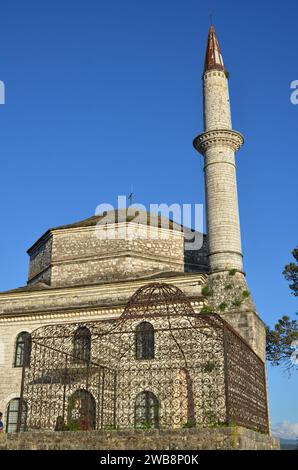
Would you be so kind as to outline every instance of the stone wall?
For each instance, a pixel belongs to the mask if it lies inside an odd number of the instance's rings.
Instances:
[[[29,281],[34,279],[34,282],[43,282],[50,285],[51,277],[51,271],[50,267],[52,255],[52,235],[48,235],[41,243],[37,243],[34,247],[30,253],[29,275],[28,277]]]
[[[169,271],[184,272],[184,237],[182,231],[147,226],[124,222],[116,225],[84,227],[57,230],[51,231],[51,239],[46,238],[44,245],[41,240],[38,245],[29,251],[30,255],[30,262],[29,283],[33,284],[41,281],[56,287],[90,284],[107,281],[135,278]]]
[[[208,275],[208,285],[207,292],[208,304],[211,311],[216,312],[224,319],[231,324],[236,331],[245,339],[256,353],[265,361],[266,337],[265,325],[258,314],[253,300],[248,288],[245,276],[242,273],[231,271],[229,272],[216,273]]]
[[[184,268],[185,272],[190,273],[198,272],[205,273],[209,273],[208,249],[208,240],[206,235],[201,235],[201,239],[202,247],[199,249],[188,249],[190,248],[184,250]]]
[[[265,363],[266,357],[266,332],[264,323],[256,313],[255,311],[234,311],[232,312],[227,312],[221,315],[223,319],[230,323],[233,327],[248,343],[251,347]]]
[[[16,434],[0,435],[0,450],[217,450],[221,449],[226,450],[279,450],[279,440],[270,436],[240,427],[224,427],[220,428],[199,428],[176,430],[130,430],[107,432],[109,431],[65,432],[24,433]]]

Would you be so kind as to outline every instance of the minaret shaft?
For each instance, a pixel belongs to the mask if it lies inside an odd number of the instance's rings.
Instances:
[[[206,132],[213,129],[232,129],[231,115],[229,94],[228,81],[223,71],[211,71],[205,73],[203,79],[204,114],[204,128]]]
[[[209,259],[211,271],[218,271],[234,269],[241,271],[243,270],[242,259],[242,252],[240,230],[238,202],[235,161],[234,150],[229,147],[227,143],[219,141],[217,146],[211,145],[205,152],[205,183],[206,205],[207,226],[209,245]]]
[[[243,138],[240,133],[232,130],[231,113],[230,106],[228,80],[225,71],[219,44],[212,26],[209,34],[203,83],[204,101],[204,123],[205,131],[194,140],[194,147],[204,156],[205,187],[207,226],[209,245],[209,259],[211,272],[225,271],[235,269],[242,272],[243,270],[241,241],[236,174],[235,153],[243,143]]]

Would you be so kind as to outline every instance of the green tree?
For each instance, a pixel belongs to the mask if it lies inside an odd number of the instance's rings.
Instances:
[[[287,281],[291,282],[289,286],[292,291],[293,291],[293,295],[298,297],[298,247],[292,251],[293,258],[294,256],[295,261],[285,266],[285,268],[283,272],[283,274]]]
[[[267,337],[266,352],[268,361],[274,366],[284,365],[289,370],[295,367],[291,360],[291,356],[294,351],[293,342],[298,340],[298,322],[296,319],[292,320],[287,316],[283,316],[275,325],[274,329],[270,329],[267,325],[266,330]]]
[[[298,321],[295,319],[291,319],[287,316],[283,316],[275,325],[273,330],[268,325],[266,328],[266,350],[267,360],[274,366],[283,365],[288,371],[292,371],[294,368],[298,369],[298,365],[292,360],[295,349],[293,346],[293,342],[298,341]],[[289,286],[294,296],[298,296],[298,246],[292,252],[295,261],[285,266],[283,273],[284,277],[290,283]],[[296,351],[298,351],[298,347],[297,345]]]

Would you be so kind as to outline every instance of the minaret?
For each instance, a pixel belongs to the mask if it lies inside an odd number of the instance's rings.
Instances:
[[[228,78],[223,59],[220,46],[213,26],[210,26],[203,79],[204,109],[204,132],[194,140],[194,146],[198,152],[202,154],[204,158],[205,186],[207,221],[207,229],[209,248],[210,273],[234,270],[243,272],[241,240],[236,175],[235,154],[244,142],[243,136],[232,129],[228,82]]]

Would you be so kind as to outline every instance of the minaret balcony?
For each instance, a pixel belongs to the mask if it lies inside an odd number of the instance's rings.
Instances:
[[[193,142],[194,148],[200,153],[204,156],[208,148],[216,146],[227,146],[231,148],[236,153],[244,143],[244,137],[240,132],[232,130],[224,129],[220,129],[218,130],[214,130],[206,131],[196,137]]]

